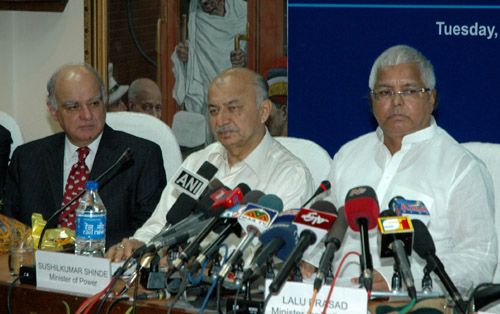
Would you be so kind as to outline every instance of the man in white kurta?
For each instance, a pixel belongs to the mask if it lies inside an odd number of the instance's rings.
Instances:
[[[206,99],[208,87],[215,76],[233,66],[244,66],[245,63],[237,62],[246,50],[246,41],[241,41],[240,49],[235,52],[235,37],[240,34],[246,34],[247,16],[247,2],[242,0],[233,0],[229,1],[221,0],[208,1],[204,0],[191,0],[189,9],[188,32],[188,41],[179,44],[171,57],[174,64],[173,69],[176,80],[172,95],[179,105],[184,104],[187,111],[199,113],[208,117],[207,112]],[[207,140],[211,143],[212,135],[207,127]]]
[[[432,115],[436,102],[435,78],[433,68],[429,61],[416,50],[407,46],[394,46],[385,51],[374,63],[369,81],[372,110],[379,126],[376,131],[362,136],[344,145],[334,157],[329,178],[332,183],[330,199],[337,207],[343,206],[348,191],[353,188],[366,185],[371,186],[377,194],[380,211],[386,210],[391,199],[398,195],[406,199],[422,201],[430,212],[430,221],[427,227],[434,240],[437,255],[442,261],[449,276],[454,280],[466,278],[478,283],[491,282],[497,263],[497,241],[494,224],[494,197],[492,179],[484,163],[460,145],[445,131],[438,127]],[[369,239],[374,268],[373,281],[373,290],[387,290],[390,286],[394,262],[392,258],[381,259],[377,252],[377,229],[369,231]],[[338,269],[340,260],[349,251],[360,251],[360,234],[349,229],[335,258],[334,271]],[[426,262],[413,252],[410,261],[417,291],[421,289],[421,280]],[[343,279],[356,281],[360,274],[359,258],[355,257],[345,264],[340,274]]]
[[[206,148],[191,155],[186,159],[182,166],[194,172],[198,170],[204,161],[209,161],[219,169],[214,177],[230,188],[234,188],[240,183],[245,183],[253,190],[259,190],[267,194],[274,194],[281,198],[284,204],[284,210],[301,207],[314,193],[313,181],[310,173],[303,162],[289,152],[270,135],[265,126],[272,105],[267,95],[267,86],[263,77],[250,70],[241,68],[226,71],[215,78],[209,89],[208,102],[210,117],[210,125],[218,142],[211,144]],[[142,242],[146,242],[159,232],[166,223],[166,215],[180,194],[171,182],[169,182],[153,215],[134,235],[131,239],[125,239],[118,245],[110,249],[107,255],[117,261],[129,256]],[[236,239],[226,241],[234,247]]]

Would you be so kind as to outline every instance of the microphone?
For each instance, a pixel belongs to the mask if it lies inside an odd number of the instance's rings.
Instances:
[[[125,163],[131,160],[133,156],[133,152],[131,148],[126,148],[122,154],[113,165],[110,166],[107,170],[94,180],[98,182],[99,189],[106,184],[121,168]],[[40,236],[40,240],[38,244],[38,248],[40,251],[41,247],[43,238],[46,229],[55,218],[60,216],[61,213],[84,194],[86,190],[84,189],[79,193],[67,203],[58,210],[51,215],[47,220],[47,222],[41,232]]]
[[[377,197],[375,191],[370,186],[359,186],[361,187],[352,188],[346,196],[344,208],[345,215],[349,226],[353,231],[360,232],[361,244],[361,263],[363,284],[367,290],[371,290],[372,286],[372,277],[373,267],[369,244],[369,239],[368,230],[373,229],[377,224],[379,209]]]
[[[315,197],[324,192],[325,192],[331,188],[331,183],[327,180],[325,180],[321,182],[320,185],[315,192],[302,206],[303,207],[304,207],[312,201]]]
[[[446,272],[444,266],[440,260],[436,255],[436,251],[433,239],[424,223],[418,220],[413,221],[413,226],[415,231],[414,236],[414,244],[413,249],[421,258],[426,259],[427,263],[426,267],[431,271],[434,271],[438,276],[461,313],[466,313],[467,307],[459,292]]]
[[[294,248],[298,240],[297,227],[292,223],[299,212],[298,208],[279,213],[270,228],[260,235],[259,240],[264,247],[251,264],[245,271],[241,279],[237,278],[238,286],[249,280],[252,275],[259,271],[264,264],[273,256],[276,256],[282,260],[286,260],[286,259]]]
[[[245,208],[243,205],[250,203],[256,203],[264,194],[262,191],[254,190],[247,193],[239,205],[235,205],[227,209],[219,218],[224,218],[224,216],[229,216],[224,221],[225,226],[219,234],[219,236],[204,249],[193,262],[191,266],[190,271],[192,273],[196,272],[206,261],[212,259],[217,252],[219,246],[230,234],[236,230],[241,230],[238,227],[238,223],[237,218],[239,214],[239,211],[234,211],[233,208]],[[229,215],[225,214],[229,212]]]
[[[413,229],[411,221],[408,217],[399,217],[391,210],[384,210],[378,219],[379,228],[378,237],[379,254],[381,258],[393,256],[399,271],[407,288],[408,294],[411,299],[417,299],[416,290],[408,256],[411,255],[413,245],[412,241],[413,233]]]
[[[335,207],[332,203],[325,201],[319,201],[311,206],[313,209],[302,208],[297,215],[293,222],[297,226],[298,234],[300,234],[299,239],[297,244],[284,263],[269,287],[270,293],[275,294],[280,290],[284,282],[292,270],[302,258],[305,253],[312,250],[315,243],[326,234],[336,220],[337,211]]]
[[[196,174],[193,173],[184,168],[180,168],[176,173],[172,181],[177,190],[182,192],[170,209],[166,216],[167,224],[164,229],[186,218],[195,208],[197,204],[197,201],[203,192],[209,184],[208,180],[211,180],[218,170],[214,165],[207,161],[205,161],[199,169]]]
[[[205,226],[205,222],[200,222],[187,228],[187,230],[180,231],[169,236],[160,237],[154,241],[150,241],[145,249],[144,253],[156,251],[160,249],[179,244],[186,242],[192,237],[197,235]]]
[[[217,226],[219,217],[223,212],[226,208],[223,206],[228,206],[236,201],[232,199],[215,209],[213,215],[205,226],[199,233],[197,237],[188,245],[174,262],[172,268],[167,272],[166,277],[167,278],[183,265],[198,249],[200,243],[208,234],[211,231]],[[248,184],[240,183],[236,189],[240,189],[242,193],[236,193],[235,195],[241,196],[245,192],[249,190]]]
[[[334,257],[335,253],[340,247],[348,227],[344,211],[344,207],[341,207],[338,211],[337,219],[335,221],[332,228],[329,231],[324,242],[325,244],[325,250],[322,256],[320,261],[318,270],[317,275],[314,282],[314,289],[318,291],[320,290],[328,273],[329,269],[332,264]]]
[[[227,261],[224,265],[218,275],[223,279],[232,269],[234,264],[239,261],[242,256],[245,249],[251,244],[255,237],[260,235],[263,232],[271,225],[278,214],[283,208],[283,203],[281,199],[275,195],[269,194],[264,196],[259,200],[258,205],[248,204],[245,210],[238,219],[238,222],[246,233],[244,237],[240,242],[238,246],[232,253]],[[254,245],[259,242],[255,239]]]
[[[397,216],[407,216],[413,221],[417,219],[423,222],[428,227],[430,220],[430,214],[423,202],[419,201],[411,200],[407,200],[400,196],[395,196],[397,197],[393,197],[389,203],[389,209],[396,213]]]

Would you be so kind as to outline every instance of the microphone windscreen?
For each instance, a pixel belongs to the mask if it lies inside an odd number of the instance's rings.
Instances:
[[[331,184],[330,181],[326,180],[325,180],[320,183],[320,187],[322,188],[324,192],[330,189],[331,188]]]
[[[181,193],[171,208],[168,212],[166,216],[167,221],[172,225],[177,223],[184,219],[191,214],[191,210],[185,210],[193,208],[197,205],[197,201],[187,194]]]
[[[319,211],[336,215],[337,214],[337,210],[336,208],[331,202],[323,200],[320,200],[311,205],[311,209],[313,209]]]
[[[251,192],[250,191],[250,187],[245,183],[241,183],[239,184],[238,184],[236,188],[240,188],[241,191],[244,197],[247,193]]]
[[[222,182],[219,179],[215,178],[211,180],[207,189],[207,191],[208,191],[220,188],[220,187],[224,186]]]
[[[377,226],[379,213],[379,209],[377,197],[375,191],[370,186],[361,186],[351,189],[348,193],[346,197],[344,208],[346,219],[350,228],[355,231],[359,231],[360,227],[358,223],[359,219],[363,218],[367,220],[368,229],[372,229]]]
[[[414,235],[413,250],[421,257],[425,259],[426,252],[430,252],[434,255],[436,250],[432,237],[429,232],[428,229],[422,221],[418,220],[413,220],[412,223],[414,230]]]
[[[218,170],[218,168],[209,162],[207,161],[205,161],[202,165],[197,172],[197,174],[198,174],[209,180],[211,180]]]
[[[338,210],[337,217],[337,218],[334,223],[333,228],[330,229],[328,235],[327,234],[327,239],[338,239],[340,244],[341,243],[342,243],[348,226],[344,211],[344,207],[342,207]]]
[[[275,255],[282,260],[285,260],[292,251],[296,245],[298,240],[297,228],[296,225],[292,224],[293,219],[287,222],[277,224],[275,223],[267,230],[260,235],[259,240],[261,242],[263,247],[269,243],[275,238],[280,238],[284,240],[284,245]],[[292,216],[295,217],[296,213]],[[287,212],[286,210],[283,214]],[[280,218],[278,216],[276,219]]]
[[[273,194],[268,194],[263,196],[258,200],[257,204],[261,206],[281,212],[282,211],[284,206],[282,200],[277,196]]]
[[[256,204],[259,200],[261,198],[265,195],[262,191],[258,190],[253,190],[251,191],[250,191],[246,194],[241,202],[241,204],[245,204],[252,203]]]

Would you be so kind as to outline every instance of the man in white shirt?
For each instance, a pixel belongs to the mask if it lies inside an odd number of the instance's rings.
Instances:
[[[369,185],[376,191],[381,211],[386,210],[391,199],[396,196],[422,201],[430,212],[430,222],[427,226],[434,240],[437,255],[443,263],[448,274],[453,281],[462,278],[473,280],[475,284],[491,281],[497,262],[497,240],[494,225],[494,198],[492,179],[485,165],[476,157],[460,145],[445,131],[438,127],[432,114],[436,104],[435,76],[431,63],[415,49],[407,46],[394,46],[385,51],[374,63],[369,81],[372,110],[379,126],[376,131],[362,136],[344,145],[334,157],[329,178],[332,183],[330,199],[337,207],[343,207],[348,190],[358,186]],[[369,231],[369,237],[374,269],[373,290],[388,290],[393,272],[394,259],[390,258],[381,259],[377,253],[377,228]],[[349,251],[360,251],[360,234],[349,229],[336,256],[334,267],[336,271],[342,257]],[[413,253],[410,260],[416,287],[420,291],[425,261]],[[360,274],[360,263],[345,263],[340,276],[356,282]]]
[[[267,85],[263,77],[253,71],[243,68],[227,70],[216,77],[212,82],[208,90],[208,106],[210,126],[217,141],[206,148],[190,155],[183,163],[183,167],[195,172],[207,160],[219,168],[215,177],[228,187],[233,188],[243,181],[253,190],[257,189],[267,194],[274,194],[280,197],[284,204],[284,209],[299,208],[313,193],[313,183],[311,175],[303,163],[271,137],[265,126],[271,107],[271,103],[268,97]],[[151,217],[134,235],[131,239],[125,239],[111,250],[106,255],[116,261],[129,256],[141,243],[149,240],[160,231],[166,223],[166,214],[180,194],[169,182],[162,195],[160,202]]]

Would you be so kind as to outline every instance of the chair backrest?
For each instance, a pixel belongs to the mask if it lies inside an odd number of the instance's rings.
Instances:
[[[500,234],[500,212],[497,210],[500,209],[500,144],[476,142],[468,142],[466,143],[462,143],[463,146],[475,155],[485,163],[493,179],[494,190],[495,194],[495,223],[498,237]],[[497,268],[493,278],[493,282],[498,283],[500,282],[500,264],[497,264]],[[500,237],[499,239],[499,252],[500,250]]]
[[[12,141],[10,153],[10,157],[12,157],[12,155],[15,149],[19,146],[23,144],[24,144],[24,137],[21,129],[15,119],[6,113],[0,111],[0,125],[1,125],[7,129],[11,134]]]
[[[133,112],[109,112],[106,116],[106,123],[115,130],[119,130],[151,141],[159,145],[162,151],[162,155],[166,174],[168,181],[172,178],[182,162],[182,158],[180,149],[176,139],[169,126],[162,121],[150,115]]]
[[[319,186],[320,183],[328,177],[330,170],[332,158],[326,150],[314,142],[306,139],[290,137],[274,137],[279,142],[292,153],[299,158],[304,161],[310,172],[314,180],[315,186]]]

